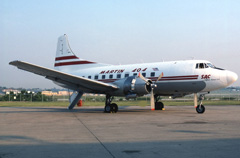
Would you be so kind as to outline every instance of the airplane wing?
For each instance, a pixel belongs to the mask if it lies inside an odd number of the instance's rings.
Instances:
[[[99,81],[97,81],[82,77],[69,74],[58,71],[51,69],[43,67],[29,63],[20,61],[13,61],[8,64],[15,66],[20,69],[37,74],[38,75],[44,76],[44,77],[57,83],[63,87],[71,89],[76,91],[80,91],[90,93],[105,93],[116,90],[119,88],[116,85],[104,83]]]

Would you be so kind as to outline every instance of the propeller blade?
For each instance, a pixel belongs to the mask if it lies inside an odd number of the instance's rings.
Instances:
[[[150,100],[151,110],[155,110],[155,105],[154,101],[155,99],[154,98],[153,87],[151,91]]]
[[[158,78],[155,82],[155,83],[160,80],[163,76],[163,71]]]
[[[147,84],[148,81],[139,71],[138,77],[145,81]]]
[[[150,100],[150,102],[151,110],[155,110],[155,103],[154,92],[153,91],[155,87],[156,89],[157,85],[155,83],[160,80],[163,76],[163,71],[153,85],[152,83],[151,85]],[[147,83],[148,83],[149,79],[148,81],[140,72],[138,75],[139,79],[140,78]]]

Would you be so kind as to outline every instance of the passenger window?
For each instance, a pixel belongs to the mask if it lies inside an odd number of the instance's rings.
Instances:
[[[106,76],[104,75],[102,75],[102,79],[105,79]]]
[[[142,73],[142,76],[145,77],[146,77],[146,73]]]
[[[150,76],[153,77],[155,77],[155,72],[151,72]]]
[[[137,73],[134,73],[133,76],[137,76]]]
[[[109,79],[112,79],[113,78],[113,74],[110,74],[109,77]]]
[[[88,79],[91,79],[91,76],[88,76]]]
[[[121,74],[117,74],[117,78],[120,79],[121,78]]]
[[[98,79],[98,75],[95,75],[94,79],[97,80]]]
[[[125,73],[125,77],[129,77],[129,76],[128,72],[126,75]]]

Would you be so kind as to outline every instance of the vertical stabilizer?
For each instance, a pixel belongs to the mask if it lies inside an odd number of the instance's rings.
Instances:
[[[56,55],[54,68],[57,70],[67,72],[75,70],[76,72],[76,70],[88,68],[100,66],[105,66],[105,64],[99,64],[95,62],[89,61],[82,59],[81,59],[74,54],[70,47],[68,41],[67,36],[65,33],[64,35],[59,37],[58,40]]]

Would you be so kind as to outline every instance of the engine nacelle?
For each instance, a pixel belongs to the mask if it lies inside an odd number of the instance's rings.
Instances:
[[[147,83],[140,78],[139,78],[135,76],[131,76],[117,81],[113,83],[113,84],[117,85],[120,89],[116,91],[115,91],[113,95],[126,96],[136,94],[137,96],[141,96],[147,94],[149,94],[151,90],[151,85],[152,81],[150,80],[149,79]]]

